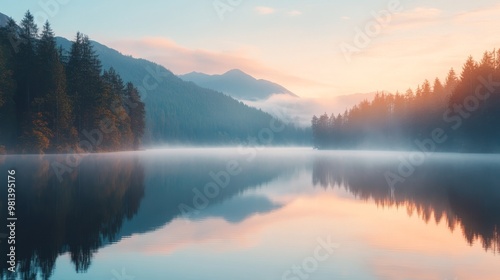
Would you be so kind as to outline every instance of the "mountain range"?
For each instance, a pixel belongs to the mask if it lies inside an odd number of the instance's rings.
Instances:
[[[183,80],[193,82],[200,86],[218,91],[219,91],[236,99],[251,101],[264,100],[274,95],[287,95],[293,97],[298,97],[296,95],[284,87],[280,85],[264,79],[257,79],[238,69],[234,69],[220,75],[210,75],[197,72],[193,72],[178,76]]]

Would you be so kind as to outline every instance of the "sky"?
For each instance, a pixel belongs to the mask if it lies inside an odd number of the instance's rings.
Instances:
[[[98,1],[54,0],[0,0],[0,11],[20,22],[27,9],[33,13],[39,26],[48,19],[57,35],[71,39],[80,31],[95,40],[128,55],[148,59],[163,65],[178,75],[194,71],[218,75],[236,67],[256,77],[277,82],[301,97],[325,99],[341,95],[379,91],[406,91],[409,87],[414,88],[426,79],[433,80],[437,77],[443,80],[452,66],[458,73],[469,54],[479,61],[483,52],[500,46],[498,31],[500,24],[500,2],[491,0],[462,1],[442,0],[438,1],[398,0],[355,0],[349,1],[315,0],[304,1],[294,0],[202,0],[168,1],[145,0],[141,1],[117,0]]]

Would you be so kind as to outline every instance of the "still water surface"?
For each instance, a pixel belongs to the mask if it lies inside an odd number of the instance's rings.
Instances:
[[[304,148],[241,150],[233,148],[209,149],[172,149],[84,156],[79,162],[72,161],[66,165],[66,156],[11,156],[0,158],[1,173],[6,174],[9,168],[16,169],[16,213],[18,220],[16,226],[16,275],[7,271],[5,238],[0,240],[1,279],[91,279],[116,280],[183,279],[251,280],[410,279],[462,280],[467,279],[500,279],[500,156],[486,155],[433,154],[423,158],[416,158],[408,165],[410,153],[317,151]],[[6,223],[6,200],[1,198],[0,222]],[[394,186],[387,182],[388,174],[392,175]]]

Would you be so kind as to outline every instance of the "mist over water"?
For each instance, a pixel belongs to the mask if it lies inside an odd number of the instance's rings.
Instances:
[[[286,122],[290,122],[301,127],[310,127],[311,123],[311,116],[318,115],[328,112],[335,114],[333,115],[341,114],[355,105],[364,100],[369,100],[373,98],[376,93],[362,93],[345,95],[335,96],[329,98],[325,97],[318,98],[302,97],[297,97],[286,95],[273,95],[265,100],[251,101],[244,100],[243,102],[248,105],[262,110]]]

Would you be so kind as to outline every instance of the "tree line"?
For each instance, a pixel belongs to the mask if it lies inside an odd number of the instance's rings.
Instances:
[[[94,50],[88,37],[78,32],[68,54],[57,46],[55,36],[48,21],[39,33],[32,14],[28,11],[18,26],[12,18],[0,31],[0,153],[38,153],[91,152],[138,149],[145,127],[145,107],[138,91],[132,83],[125,83],[113,68],[103,71],[100,61]]]
[[[314,116],[312,120],[313,139],[315,148],[322,149],[354,149],[358,148],[377,149],[423,149],[418,143],[427,143],[427,149],[446,151],[475,152],[491,152],[498,151],[500,147],[500,132],[497,122],[500,118],[500,50],[484,53],[481,61],[475,61],[471,55],[465,63],[459,78],[453,69],[450,70],[444,83],[437,77],[432,84],[426,80],[414,90],[408,89],[405,94],[398,93],[392,94],[383,92],[377,93],[372,101],[365,100],[342,114]],[[429,143],[434,137],[440,141]]]

